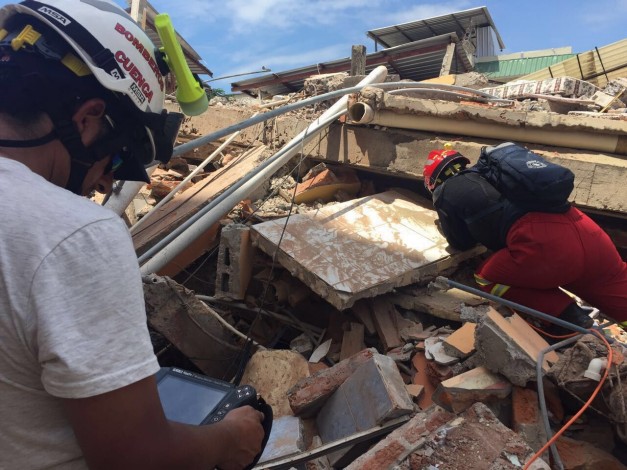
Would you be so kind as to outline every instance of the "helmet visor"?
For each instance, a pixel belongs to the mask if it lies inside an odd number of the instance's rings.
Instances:
[[[123,130],[125,134],[124,145],[119,151],[114,154],[114,159],[121,160],[113,174],[115,179],[122,180],[151,182],[145,169],[158,162],[167,163],[171,157],[178,132],[184,116],[178,113],[168,113],[164,110],[161,114],[147,113],[142,113],[145,121],[142,126],[136,124]]]

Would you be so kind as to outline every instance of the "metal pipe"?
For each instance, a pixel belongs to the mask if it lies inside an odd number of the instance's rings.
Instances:
[[[572,343],[580,339],[583,335],[578,335],[557,343],[546,348],[540,352],[536,363],[537,385],[539,404],[544,426],[547,436],[547,443],[553,436],[548,417],[548,414],[544,392],[543,377],[543,371],[542,366],[544,362],[544,356],[549,352],[571,344]],[[563,464],[561,460],[555,443],[550,446],[550,451],[553,457],[554,462],[558,470],[563,470]]]
[[[297,153],[299,146],[336,120],[338,116],[347,113],[347,90],[343,90],[344,96],[303,131],[290,141],[284,150],[262,163],[259,167],[248,174],[191,218],[179,228],[174,231],[139,258],[139,264],[145,263],[141,267],[141,271],[145,274],[156,272],[165,266],[218,220],[248,194],[286,163],[291,157]],[[357,88],[385,80],[387,72],[386,66],[379,66],[360,82]]]
[[[465,285],[448,279],[442,276],[439,276],[435,279],[437,284],[443,283],[451,287],[454,287],[462,290],[515,309],[535,317],[579,333],[586,334],[592,334],[589,330],[558,318],[514,302],[508,300]]]

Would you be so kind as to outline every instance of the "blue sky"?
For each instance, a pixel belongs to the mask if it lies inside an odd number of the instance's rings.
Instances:
[[[158,11],[170,14],[175,27],[200,55],[215,77],[260,70],[263,65],[277,72],[350,56],[351,46],[355,44],[365,44],[368,53],[374,52],[374,42],[365,35],[368,30],[483,6],[487,7],[506,46],[505,53],[571,46],[574,52],[582,52],[627,38],[627,0],[542,0],[484,0],[480,3],[464,0],[422,2],[402,0],[149,0]],[[211,86],[229,91],[231,82],[256,77],[264,74],[255,74],[212,82]],[[116,0],[120,5],[126,5],[125,0]]]

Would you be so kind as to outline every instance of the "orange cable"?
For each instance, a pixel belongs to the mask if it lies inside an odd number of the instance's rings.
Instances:
[[[565,339],[573,337],[580,334],[580,333],[576,332],[570,333],[572,334],[562,335],[553,335],[532,324],[529,322],[527,322],[530,327],[535,330],[539,333],[545,336],[555,339]]]
[[[609,372],[613,359],[613,351],[609,343],[602,334],[595,330],[589,330],[594,334],[600,337],[607,347],[608,349],[607,366],[603,375],[596,388],[590,397],[583,406],[559,431],[537,452],[536,452],[526,464],[523,470],[527,470],[531,464],[555,442],[583,413],[587,409],[598,394],[604,384]]]

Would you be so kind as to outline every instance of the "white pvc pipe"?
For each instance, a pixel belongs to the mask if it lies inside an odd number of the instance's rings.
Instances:
[[[241,184],[236,184],[207,206],[193,217],[139,258],[139,263],[146,262],[140,267],[143,274],[157,272],[171,261],[210,227],[219,221],[221,217],[292,158],[298,151],[301,145],[330,124],[339,116],[347,112],[348,93],[353,89],[344,89],[344,96],[315,121],[286,145],[287,150],[279,152],[240,180]],[[387,67],[380,66],[375,69],[354,88],[362,87],[372,83],[379,83],[384,81],[387,75]]]
[[[588,368],[584,373],[583,376],[589,378],[598,382],[601,378],[601,371],[607,367],[607,358],[595,358],[590,361]]]
[[[133,234],[143,225],[149,216],[160,208],[171,199],[195,176],[201,171],[226,147],[236,138],[240,135],[242,130],[239,130],[233,134],[227,139],[212,153],[193,171],[174,188],[157,204],[146,214],[131,227],[130,231]],[[255,113],[252,117],[253,117],[260,113]]]

